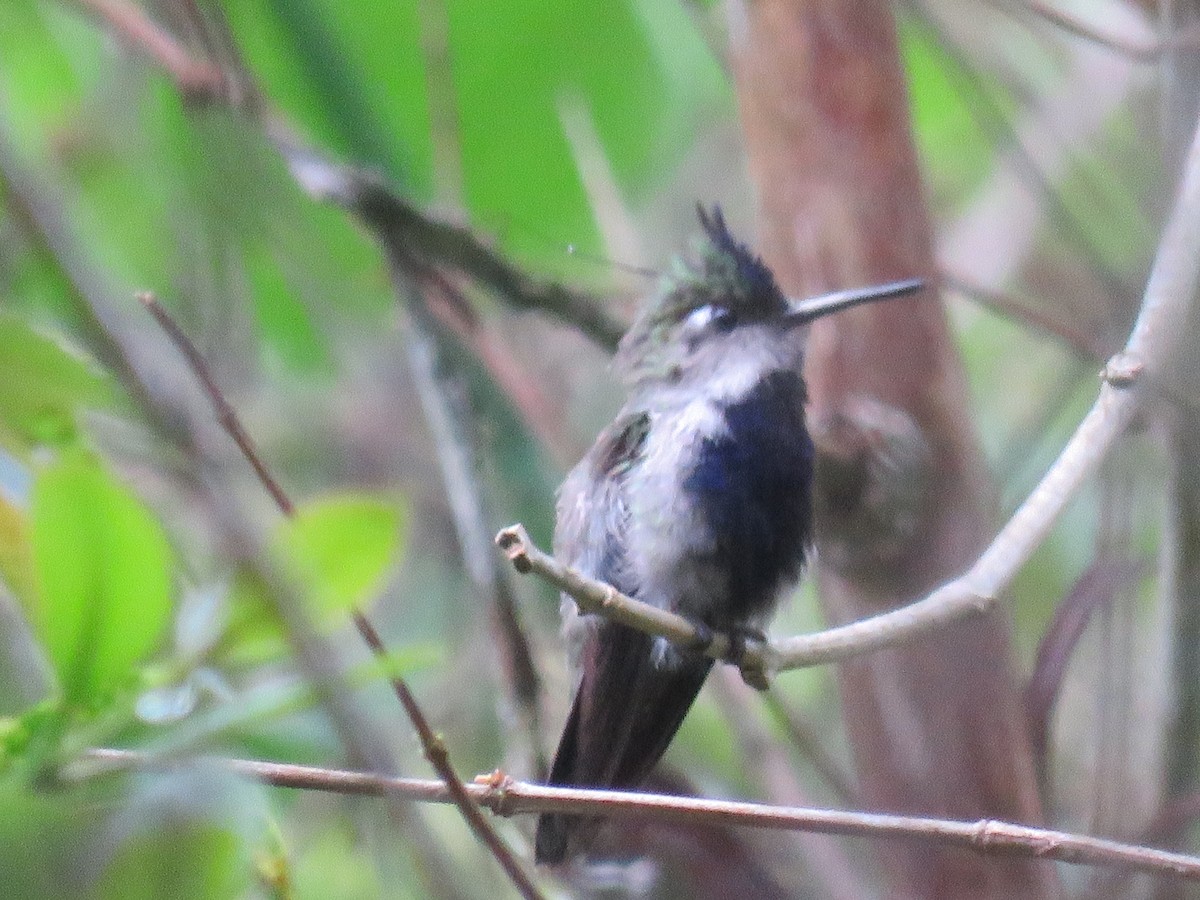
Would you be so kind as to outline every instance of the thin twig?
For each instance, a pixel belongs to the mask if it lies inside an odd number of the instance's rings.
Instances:
[[[533,278],[475,236],[470,229],[436,220],[423,214],[369,172],[330,162],[315,150],[301,144],[287,128],[261,114],[257,103],[242,104],[245,112],[258,114],[265,133],[289,166],[295,181],[313,198],[342,205],[362,221],[381,241],[432,265],[443,266],[473,279],[516,308],[541,311],[576,327],[601,346],[614,349],[625,327],[608,314],[597,299],[555,282]],[[195,73],[210,65],[190,58],[178,41],[127,0],[74,0],[86,7],[126,42],[157,64],[185,95],[198,89]],[[234,101],[222,90],[209,99]]]
[[[961,620],[986,613],[996,606],[1001,594],[1057,521],[1058,517],[1138,411],[1148,393],[1145,382],[1160,379],[1173,363],[1188,310],[1200,277],[1200,134],[1194,139],[1174,209],[1167,224],[1145,290],[1142,306],[1125,348],[1106,365],[1098,398],[1047,473],[968,571],[915,603],[889,612],[810,635],[793,636],[759,646],[751,643],[740,659],[744,671],[772,672],[838,661],[908,641]],[[583,609],[692,647],[704,637],[694,624],[667,611],[636,601],[557,562],[532,545],[523,529],[517,526],[501,531],[496,539],[519,571],[533,571],[576,599]],[[718,660],[729,656],[729,641],[719,634],[703,650]]]
[[[1047,752],[1050,721],[1067,668],[1076,647],[1094,613],[1111,605],[1119,592],[1128,588],[1141,575],[1143,567],[1138,561],[1105,556],[1095,559],[1056,608],[1051,622],[1047,627],[1038,646],[1035,664],[1025,691],[1025,705],[1030,737],[1036,760],[1044,764]]]
[[[447,281],[438,269],[410,257],[430,244],[422,235],[443,244],[448,240],[463,249],[473,269],[483,266],[496,274],[514,267],[477,243],[468,231],[434,223],[368,176],[340,167],[298,148],[279,126],[273,129],[281,153],[290,161],[304,159],[299,169],[308,180],[299,182],[307,189],[319,183],[321,199],[334,199],[362,217],[348,197],[364,196],[364,209],[383,209],[372,228],[393,260],[403,257],[408,267],[423,270],[444,289]],[[451,436],[439,442],[443,467],[468,574],[477,586],[489,594],[504,643],[515,701],[527,723],[535,768],[543,765],[538,704],[540,681],[513,597],[496,569],[476,490]],[[138,295],[190,364],[214,406],[219,421],[248,460],[261,482],[285,516],[294,513],[292,504],[262,461],[261,455],[215,384],[200,354],[151,294]],[[140,10],[112,0],[81,0],[162,65],[175,80],[185,68],[175,57],[185,53],[170,35],[155,26]],[[575,298],[573,309],[582,310],[583,320],[599,322],[599,340],[608,340],[619,325],[605,322],[602,312],[591,310],[583,298]],[[475,333],[463,337],[488,364],[487,351]],[[355,623],[369,645],[374,643],[363,623]],[[559,297],[554,285],[545,286],[546,296]],[[571,305],[571,295],[562,288],[561,302]],[[474,313],[458,293],[466,317]],[[343,176],[349,180],[341,190],[333,190]],[[354,186],[359,181],[373,185],[370,191]],[[175,53],[162,52],[161,47],[175,47]],[[503,276],[515,284],[517,273]],[[366,201],[377,190],[383,197]],[[435,435],[444,436],[446,431],[434,427]],[[532,281],[524,278],[527,296]],[[501,380],[494,367],[489,370]]]
[[[481,813],[454,769],[444,742],[433,730],[405,680],[398,674],[389,677],[392,688],[416,730],[425,756],[446,787],[470,828],[489,850],[525,898],[536,898],[542,896],[526,872]],[[207,396],[220,423],[251,464],[263,485],[284,515],[290,518],[295,515],[295,506],[273,477],[232,406],[228,403],[201,353],[165,309],[149,293],[142,293],[139,298],[186,360]],[[350,612],[354,625],[373,655],[385,663],[389,658],[387,647],[369,619],[358,609]]]
[[[150,313],[179,352],[185,357],[192,372],[199,381],[212,405],[219,424],[233,440],[253,469],[259,480],[283,514],[291,518],[295,512],[294,505],[273,476],[263,460],[256,446],[217,384],[201,353],[151,292],[140,292],[135,297]]]
[[[1177,838],[1180,833],[1186,834],[1200,818],[1200,794],[1192,793],[1167,800],[1145,827],[1139,829],[1136,838],[1140,845],[1150,846],[1163,844]],[[1103,900],[1126,895],[1128,878],[1135,873],[1119,870],[1110,870],[1094,874],[1088,887],[1079,893],[1080,900]]]
[[[155,381],[147,359],[158,352],[129,321],[106,272],[91,259],[68,225],[62,211],[63,202],[50,185],[42,183],[17,162],[8,134],[0,127],[0,174],[9,206],[20,211],[22,222],[39,248],[67,279],[87,344],[120,381],[155,435],[195,460],[195,439],[189,424],[197,419],[191,400]],[[314,688],[321,692],[331,719],[350,756],[384,773],[394,770],[390,748],[381,731],[360,712],[347,693],[338,690],[340,671],[336,650],[310,626],[291,600],[290,586],[249,551],[257,539],[213,481],[202,461],[179,472],[206,490],[221,521],[224,541],[239,558],[247,558],[248,571],[257,577],[277,603],[277,609],[302,670]],[[432,848],[417,823],[401,804],[388,802],[389,811],[398,828],[407,830],[417,843]],[[444,864],[430,857],[432,864],[444,869]]]
[[[599,614],[610,620],[697,650],[714,659],[738,663],[747,681],[757,686],[763,674],[774,669],[772,647],[753,639],[735,642],[725,633],[708,631],[686,618],[623,594],[611,585],[592,578],[562,563],[536,546],[522,525],[516,524],[501,530],[494,540],[518,572],[535,574],[575,600],[582,612]]]
[[[398,300],[410,313],[404,333],[409,366],[422,409],[438,450],[437,456],[454,522],[464,566],[475,589],[485,595],[501,640],[502,662],[512,701],[522,719],[534,772],[546,770],[539,711],[541,681],[511,586],[492,548],[484,511],[483,488],[476,474],[475,448],[469,432],[470,416],[448,384],[429,314],[418,288],[395,261],[389,271]]]
[[[588,303],[558,285],[539,285],[477,241],[469,231],[429,220],[385,188],[364,189],[372,180],[362,175],[347,182],[355,186],[353,196],[362,199],[362,207],[349,207],[387,243],[389,239],[408,252],[414,249],[437,256],[442,250],[452,251],[462,268],[510,298],[540,308],[589,310]],[[391,684],[419,736],[425,755],[454,797],[466,821],[499,862],[524,897],[541,897],[529,876],[474,805],[453,768],[446,747],[428,723],[404,680],[394,675]],[[181,91],[194,86],[189,75],[197,66],[175,40],[131,4],[115,0],[84,0],[89,8],[133,45],[140,48],[175,80]],[[272,476],[220,390],[196,348],[153,298],[142,300],[188,361],[213,405],[219,421],[248,460],[283,514],[292,515],[295,507]],[[387,649],[371,622],[358,610],[351,615],[360,636],[376,656],[387,659]],[[276,145],[296,173],[297,153],[304,158],[310,176],[321,162],[318,156],[281,139]],[[587,321],[596,326],[604,325],[604,315],[597,310]],[[301,187],[312,187],[297,175]],[[266,129],[278,137],[283,130]]]
[[[639,817],[684,824],[732,825],[882,839],[924,840],[971,850],[984,855],[1029,856],[1082,865],[1112,867],[1200,881],[1200,858],[1099,838],[991,820],[965,821],[785,806],[628,792],[544,786],[515,781],[498,772],[478,778],[465,788],[475,801],[498,815],[557,812],[613,818]],[[444,783],[436,780],[385,777],[375,774],[242,759],[217,759],[213,761],[238,775],[278,787],[368,796],[395,795],[419,802],[454,803]],[[153,758],[133,751],[114,749],[91,749],[72,774],[87,778],[107,769],[171,766],[179,761]],[[82,764],[89,760],[95,765],[89,772]]]
[[[427,265],[447,267],[469,277],[496,294],[514,308],[544,312],[578,328],[585,335],[607,350],[615,349],[626,327],[609,315],[598,300],[555,282],[535,279],[479,240],[470,229],[426,217],[374,175],[354,167],[333,163],[311,148],[302,145],[277,123],[267,131],[289,168],[295,181],[314,199],[334,203],[350,211],[375,235],[396,260],[411,259]]]
[[[1168,51],[1200,48],[1200,31],[1190,29],[1161,39],[1135,40],[1120,34],[1108,33],[1068,12],[1042,0],[1024,0],[1023,5],[1035,15],[1067,32],[1141,62],[1152,62]]]
[[[78,4],[106,24],[126,43],[140,52],[168,73],[182,95],[192,100],[203,101],[221,100],[226,94],[226,80],[223,71],[212,63],[194,58],[175,37],[152,21],[139,6],[119,0],[74,0]]]

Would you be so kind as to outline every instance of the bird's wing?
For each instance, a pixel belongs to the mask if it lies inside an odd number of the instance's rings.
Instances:
[[[573,625],[579,684],[548,780],[557,785],[629,788],[641,782],[661,757],[682,722],[711,666],[711,661],[701,656],[655,653],[655,638],[589,614],[577,618]],[[637,579],[624,552],[627,524],[624,474],[636,465],[649,433],[650,419],[645,413],[631,413],[615,421],[564,483],[560,496],[556,551],[565,562],[636,597]],[[546,813],[538,821],[536,849],[538,862],[557,863],[586,843],[598,820]]]
[[[625,593],[634,593],[637,587],[624,552],[628,513],[626,497],[626,475],[637,463],[644,450],[650,429],[650,415],[641,409],[623,413],[601,433],[591,449],[566,478],[559,492],[554,545],[555,555],[562,561],[595,578],[606,581]]]

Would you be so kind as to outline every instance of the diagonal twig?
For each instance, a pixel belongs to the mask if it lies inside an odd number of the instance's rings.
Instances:
[[[466,572],[474,587],[486,597],[500,640],[500,651],[510,697],[520,716],[534,772],[545,772],[546,766],[541,730],[540,711],[541,679],[512,588],[491,547],[484,509],[483,488],[476,474],[475,446],[469,433],[470,413],[453,393],[443,370],[445,366],[419,287],[394,263],[389,274],[399,300],[409,310],[408,326],[404,331],[409,367],[423,411],[438,450],[438,460]]]
[[[75,3],[103,22],[107,23],[112,30],[168,73],[184,97],[199,101],[218,101],[226,96],[226,77],[221,68],[207,61],[196,59],[175,37],[152,21],[141,8],[120,0],[75,0]]]
[[[1138,561],[1105,556],[1096,559],[1076,582],[1058,605],[1038,647],[1034,668],[1025,692],[1026,713],[1031,740],[1036,758],[1044,762],[1046,755],[1050,720],[1068,664],[1077,645],[1094,613],[1111,605],[1117,594],[1128,587],[1141,575],[1144,566]]]
[[[747,647],[742,666],[769,672],[833,662],[902,643],[961,620],[986,613],[998,604],[1001,594],[1056,522],[1061,513],[1141,408],[1149,391],[1146,384],[1161,379],[1174,363],[1184,322],[1200,279],[1200,135],[1194,138],[1176,201],[1163,234],[1144,293],[1142,306],[1124,349],[1106,364],[1096,401],[1043,478],[966,573],[906,607],[817,633],[784,638],[765,645]],[[703,637],[693,624],[669,612],[641,604],[562,565],[534,547],[518,527],[503,530],[497,539],[520,571],[535,571],[591,610],[676,642],[693,646]],[[729,641],[719,634],[704,650],[710,656],[723,659],[729,655]]]
[[[192,372],[200,382],[213,407],[218,423],[232,439],[251,466],[260,482],[284,515],[290,517],[295,514],[295,506],[269,470],[256,446],[217,384],[208,366],[198,349],[152,293],[140,292],[135,297],[150,313],[180,353],[185,357]]]
[[[312,148],[302,145],[286,127],[274,120],[254,102],[241,105],[244,113],[256,116],[275,148],[287,163],[297,184],[314,198],[344,206],[386,244],[400,248],[425,263],[448,268],[477,282],[517,309],[537,310],[574,326],[603,347],[614,349],[625,327],[607,313],[598,299],[553,281],[534,278],[478,238],[469,229],[426,216],[371,173],[353,167],[333,164]],[[185,96],[203,86],[214,70],[221,81],[211,93],[199,92],[207,99],[235,106],[235,98],[225,89],[226,75],[209,63],[194,59],[171,34],[148,17],[140,8],[126,0],[73,0],[102,21],[110,30],[160,68]]]
[[[1194,50],[1200,47],[1200,31],[1189,29],[1158,39],[1143,35],[1131,37],[1123,34],[1104,31],[1069,12],[1043,0],[1023,0],[1022,5],[1031,13],[1068,33],[1102,46],[1140,62],[1149,62],[1159,59],[1164,53],[1174,50]]]
[[[482,814],[452,765],[445,742],[433,730],[405,680],[400,675],[391,675],[388,680],[417,733],[425,756],[447,789],[470,828],[489,850],[524,897],[535,898],[542,896],[530,877]],[[232,407],[225,398],[202,355],[190,339],[150,293],[142,293],[139,298],[186,360],[205,392],[220,423],[246,457],[283,514],[291,518],[295,513],[295,506],[273,477]],[[389,653],[381,637],[368,618],[358,609],[351,611],[352,620],[361,637],[374,656],[384,662],[388,659]]]
[[[169,446],[186,454],[194,464],[178,473],[203,490],[220,524],[220,532],[233,557],[243,562],[272,600],[297,659],[309,682],[320,692],[332,723],[349,755],[373,770],[388,774],[395,769],[392,752],[384,735],[345,693],[336,689],[342,674],[338,651],[311,627],[298,607],[291,585],[252,551],[259,543],[256,535],[214,480],[205,460],[198,455],[191,423],[196,419],[193,401],[154,379],[147,360],[158,347],[152,348],[124,313],[107,273],[85,252],[63,214],[64,202],[48,184],[41,183],[17,161],[7,132],[0,127],[0,178],[8,201],[22,212],[22,223],[38,247],[67,279],[88,346],[121,382],[152,432]],[[398,827],[407,830],[416,846],[422,846],[435,869],[445,871],[445,863],[431,855],[432,846],[405,807],[388,797],[388,810]]]

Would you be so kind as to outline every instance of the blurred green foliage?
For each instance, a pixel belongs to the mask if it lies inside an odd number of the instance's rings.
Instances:
[[[112,383],[87,360],[69,351],[51,337],[37,331],[26,321],[10,315],[0,315],[0,359],[5,360],[5,377],[0,386],[0,428],[7,431],[3,438],[3,445],[28,450],[40,446],[68,446],[75,438],[77,431],[76,411],[107,406],[112,400]]]
[[[38,470],[31,500],[29,533],[37,588],[36,595],[27,601],[32,624],[53,665],[65,702],[73,707],[102,703],[130,677],[135,666],[159,641],[171,611],[172,554],[161,526],[145,507],[93,459],[75,451]]]
[[[343,752],[313,693],[298,683],[264,589],[213,546],[209,520],[171,471],[191,464],[131,422],[116,375],[99,366],[64,255],[40,241],[21,203],[29,190],[61,213],[83,266],[125,303],[118,317],[143,338],[157,333],[132,300],[134,290],[154,290],[201,347],[284,481],[305,496],[296,519],[267,526],[288,572],[309,587],[311,615],[336,622],[351,607],[375,608],[395,649],[392,666],[415,678],[465,774],[504,765],[513,714],[496,683],[499,666],[478,588],[465,577],[412,383],[398,372],[394,301],[377,247],[343,212],[305,197],[258,124],[219,105],[189,105],[163,75],[69,2],[6,0],[0,4],[0,134],[33,179],[0,192],[0,604],[18,601],[27,630],[11,636],[44,661],[53,681],[39,703],[0,723],[0,865],[7,896],[184,897],[425,897],[438,861],[383,821],[373,801],[300,802],[263,791],[220,804],[238,785],[164,781],[161,791],[120,776],[46,793],[42,782],[86,745],[104,742],[338,762]],[[588,155],[565,122],[586,121],[624,204],[646,210],[676,178],[688,153],[735,114],[727,76],[683,3],[460,0],[358,4],[329,0],[199,3],[210,24],[227,15],[231,36],[272,109],[324,153],[374,170],[417,205],[460,210],[494,245],[540,273],[595,280],[563,247],[601,252],[601,229],[580,170]],[[961,310],[957,321],[984,442],[1010,507],[1058,446],[1091,392],[1088,369],[1057,343],[1036,343],[992,314]],[[902,33],[918,142],[926,161],[936,211],[949,215],[969,203],[1005,148],[978,108],[1010,113],[1018,103],[1001,85],[972,83],[931,32],[906,21]],[[544,542],[560,465],[494,375],[460,346],[444,355],[466,403],[496,516],[519,518]],[[1052,608],[1091,553],[1090,506],[1083,502],[1021,578],[1018,645],[1026,658]],[[1090,177],[1078,168],[1064,181],[1087,240],[1120,275],[1136,274],[1152,239],[1137,197],[1117,191],[1107,199],[1111,217],[1088,217]],[[508,888],[452,812],[415,814],[452,862],[445,897],[505,896]],[[743,786],[732,733],[714,704],[701,703],[672,751],[710,783]],[[784,680],[778,689],[832,733],[839,717],[830,673],[809,671]],[[354,687],[391,722],[397,715],[377,664],[355,669]],[[559,658],[552,611],[529,614],[541,661]],[[195,52],[184,1],[146,5]],[[1142,166],[1131,121],[1117,117],[1107,135],[1114,154]],[[237,462],[222,457],[220,471],[240,499],[268,506]],[[780,620],[785,633],[820,625],[809,590]],[[152,370],[165,381],[192,384],[180,359],[164,351]],[[570,446],[582,446],[594,428],[553,407]],[[565,702],[567,676],[545,662],[549,709]],[[1062,404],[1047,411],[1028,399],[1062,380]],[[426,773],[411,739],[399,745],[414,774]],[[599,354],[570,345],[563,354],[599,368]],[[545,331],[524,335],[506,331],[532,356]]]

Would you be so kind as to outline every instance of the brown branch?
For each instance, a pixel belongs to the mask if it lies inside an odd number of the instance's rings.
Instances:
[[[1036,758],[1044,766],[1048,745],[1049,724],[1068,664],[1087,625],[1098,610],[1110,607],[1118,592],[1128,588],[1141,575],[1143,567],[1139,562],[1104,556],[1096,558],[1058,605],[1037,649],[1035,665],[1024,695],[1031,740]]]
[[[991,820],[968,822],[913,816],[903,816],[603,790],[544,786],[515,781],[498,772],[478,778],[465,788],[475,802],[499,815],[553,812],[621,818],[636,817],[685,824],[732,825],[882,839],[921,840],[967,849],[985,855],[1034,857],[1081,865],[1109,867],[1200,881],[1200,858],[1094,837]],[[396,795],[415,801],[445,803],[455,802],[443,781],[386,777],[375,774],[242,759],[218,759],[214,761],[238,775],[278,787],[368,796]],[[108,748],[89,750],[85,756],[101,770],[169,766],[172,762],[133,751]],[[74,772],[76,778],[97,774],[85,769]]]
[[[1138,844],[1148,846],[1160,845],[1177,839],[1180,833],[1187,833],[1200,817],[1200,794],[1193,793],[1168,799],[1146,826],[1141,829],[1136,836]],[[1087,888],[1078,895],[1087,900],[1104,900],[1125,895],[1128,889],[1127,882],[1133,873],[1119,870],[1096,873]]]
[[[956,622],[986,613],[997,605],[1001,594],[1053,526],[1065,506],[1099,464],[1141,406],[1146,393],[1143,375],[1159,378],[1172,363],[1189,305],[1200,279],[1200,256],[1194,252],[1200,241],[1200,144],[1198,140],[1191,149],[1188,168],[1147,283],[1142,307],[1124,350],[1108,363],[1097,400],[1045,476],[966,573],[910,605],[818,633],[782,639],[761,647],[750,644],[739,661],[745,671],[771,672],[843,660],[912,640]],[[632,599],[563,565],[536,548],[518,525],[502,531],[496,539],[519,571],[536,573],[576,599],[584,609],[678,643],[694,646],[706,637],[691,622],[666,611]],[[726,659],[731,648],[726,637],[717,635],[702,649],[713,658]]]
[[[624,325],[608,315],[597,300],[555,282],[535,279],[479,240],[469,229],[426,217],[375,176],[351,166],[337,165],[310,148],[299,145],[294,138],[278,125],[267,130],[278,151],[284,157],[296,182],[314,199],[337,204],[348,210],[373,233],[396,261],[409,260],[432,266],[444,265],[476,281],[518,309],[541,311],[577,328],[600,346],[613,351],[624,332]]]
[[[535,425],[545,417],[528,400],[528,388],[522,393],[503,360],[478,329],[472,308],[434,263],[432,245],[454,244],[467,259],[466,269],[474,271],[481,266],[510,286],[520,283],[520,293],[535,307],[538,301],[527,298],[541,290],[551,303],[567,304],[585,321],[597,323],[602,342],[621,326],[606,320],[590,301],[549,283],[539,286],[498,255],[484,247],[467,230],[441,225],[427,218],[369,175],[332,164],[300,146],[281,126],[268,129],[302,187],[310,190],[319,184],[318,198],[338,201],[365,222],[378,237],[393,264],[435,286],[456,314],[461,338]],[[496,567],[483,521],[477,487],[471,483],[469,462],[461,462],[460,441],[435,426],[445,476],[468,574],[478,587],[489,594],[503,643],[515,703],[526,721],[535,769],[544,765],[538,707],[540,680],[515,602]],[[262,483],[285,515],[292,515],[292,504],[268,471],[254,445],[220,393],[196,349],[151,297],[141,298],[191,364],[214,405],[219,420],[251,464]],[[125,10],[123,3],[101,0],[114,25],[151,48],[174,41],[136,10]],[[367,644],[374,646],[379,636],[369,633],[370,622],[356,619],[356,625]],[[374,198],[358,209],[350,197]],[[137,28],[126,27],[130,19],[140,22]],[[178,67],[165,66],[174,77]],[[550,438],[549,432],[542,428],[541,437]],[[342,183],[343,191],[332,189]]]
[[[751,639],[737,645],[737,654],[734,660],[735,643],[728,634],[709,631],[684,617],[626,595],[607,583],[594,579],[559,561],[536,546],[522,525],[518,524],[502,529],[494,540],[519,573],[536,575],[574,599],[582,612],[599,614],[610,620],[697,650],[714,659],[736,663],[740,667],[747,682],[757,687],[765,686],[764,675],[780,667],[773,664],[773,652],[770,646]]]
[[[152,21],[139,6],[119,0],[74,0],[101,22],[103,22],[128,45],[142,54],[165,71],[185,98],[201,102],[217,101],[227,98],[227,86],[224,72],[211,62],[195,59],[175,37]]]
[[[235,411],[223,395],[202,355],[194,344],[151,292],[140,292],[135,297],[147,309],[179,352],[185,357],[191,370],[200,383],[212,405],[218,422],[235,443],[253,469],[259,480],[283,514],[291,518],[295,512],[295,506],[268,469],[251,437],[243,426]]]
[[[527,873],[482,814],[454,769],[444,742],[433,730],[405,680],[398,674],[389,677],[392,688],[417,732],[425,756],[446,787],[469,827],[489,850],[524,897],[537,898],[542,896]],[[243,453],[282,513],[289,518],[295,515],[295,506],[272,475],[234,410],[224,396],[201,353],[165,309],[147,292],[138,296],[183,356],[207,395],[220,424]],[[357,608],[350,613],[356,629],[374,656],[385,663],[390,654],[380,635],[366,616]]]
[[[614,348],[624,327],[606,314],[596,301],[555,283],[533,279],[477,239],[468,229],[442,223],[424,216],[375,177],[355,169],[334,164],[300,143],[281,123],[268,121],[262,114],[260,95],[244,75],[227,80],[243,82],[240,92],[258,101],[245,104],[245,112],[255,114],[302,189],[319,200],[337,202],[358,218],[380,241],[393,265],[401,265],[408,274],[440,284],[444,296],[449,296],[441,264],[477,280],[519,308],[539,309],[575,325],[605,347]],[[535,767],[542,764],[538,707],[539,679],[513,598],[502,582],[489,591],[506,652],[506,660],[515,701],[529,724]],[[183,91],[187,67],[179,65],[178,54],[185,54],[177,41],[130,4],[116,0],[99,0],[92,10],[127,41],[160,64]],[[496,349],[473,328],[462,338],[535,426],[542,421],[536,402],[530,406],[528,390],[518,393],[511,366],[506,368]],[[271,495],[286,515],[288,500],[271,478],[249,439],[218,404],[218,417],[242,450]],[[493,561],[473,547],[477,544],[488,545],[488,533],[480,530],[481,542],[467,529],[459,528],[468,572],[474,577],[482,568],[471,564],[471,555],[484,557],[483,567],[493,567]],[[488,578],[474,578],[477,585],[498,581],[494,571]],[[462,525],[461,504],[453,504],[457,523]],[[356,623],[365,640],[371,643],[363,621]],[[195,366],[197,356],[180,347]],[[462,479],[448,475],[446,481],[461,485]],[[205,386],[212,399],[212,384]]]
[[[522,719],[535,773],[546,769],[540,719],[541,680],[511,587],[491,547],[484,509],[483,489],[476,475],[475,447],[470,435],[470,414],[447,383],[444,360],[440,358],[438,344],[432,332],[429,312],[416,285],[394,261],[389,270],[397,299],[410,311],[408,326],[404,331],[409,367],[424,414],[438,450],[437,455],[466,573],[476,589],[485,595],[501,640],[503,663],[512,700]]]
[[[302,188],[319,199],[339,203],[361,220],[380,240],[392,261],[405,260],[408,270],[420,273],[438,272],[438,264],[447,264],[484,284],[520,308],[540,309],[576,325],[605,346],[614,346],[623,329],[592,300],[555,283],[534,280],[478,240],[469,230],[429,219],[372,176],[349,167],[337,166],[302,146],[279,123],[265,128]],[[127,41],[158,63],[183,91],[191,84],[190,73],[201,64],[189,60],[178,42],[135,7],[120,0],[81,0]],[[284,515],[292,515],[293,506],[270,473],[238,419],[221,394],[194,346],[151,297],[142,300],[189,362],[213,404],[219,421],[241,450]],[[517,697],[534,736],[539,732],[536,705],[539,680],[511,597],[506,597],[502,586],[492,593],[499,598],[494,605],[514,673]],[[366,617],[355,611],[353,619],[362,638],[375,653],[385,653],[382,642]],[[414,721],[434,768],[445,754],[426,723]],[[397,679],[392,686],[410,715],[416,707],[403,682]],[[470,557],[471,536],[460,531],[466,556]],[[503,849],[495,836],[485,841],[494,852]],[[535,762],[542,757],[534,739]],[[487,827],[481,818],[472,827]],[[487,532],[481,532],[483,545],[487,545]],[[473,575],[480,568],[467,565]],[[485,556],[483,566],[493,566]]]
[[[282,124],[260,115],[264,130],[288,165],[296,182],[315,199],[337,203],[351,212],[386,246],[431,265],[442,265],[468,276],[518,309],[540,311],[576,327],[601,346],[614,349],[625,327],[607,314],[598,300],[560,284],[532,277],[477,238],[469,229],[427,217],[370,173],[329,162],[313,149],[302,145]],[[127,43],[156,63],[184,95],[197,89],[197,72],[210,65],[192,59],[176,39],[125,0],[74,0],[87,8]],[[233,102],[223,89],[208,99]],[[258,112],[256,104],[247,104],[246,112]],[[223,88],[225,75],[217,70]],[[258,94],[247,86],[243,91]]]
[[[87,345],[123,384],[154,434],[200,463],[179,471],[179,476],[201,482],[221,519],[223,539],[237,558],[246,560],[250,571],[277,602],[276,607],[299,664],[314,687],[321,693],[333,724],[350,756],[370,768],[390,773],[392,754],[381,732],[334,686],[341,680],[334,648],[316,633],[298,610],[289,586],[249,551],[257,539],[205,471],[204,459],[195,459],[195,441],[189,424],[195,420],[193,405],[175,393],[163,390],[148,372],[147,358],[160,352],[129,321],[106,272],[93,262],[72,232],[64,215],[62,198],[23,168],[12,151],[8,134],[0,127],[0,175],[10,207],[20,210],[21,221],[38,247],[67,280]],[[400,829],[408,829],[416,845],[432,850],[423,830],[398,804],[388,802],[389,811]],[[445,864],[430,855],[431,865],[444,870]]]

